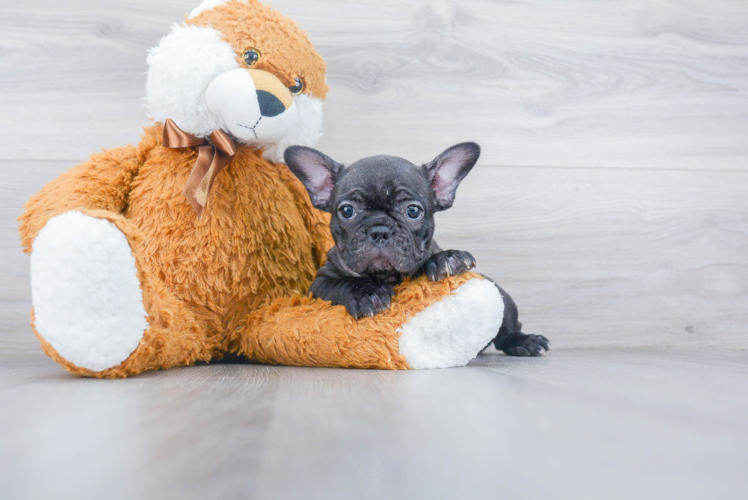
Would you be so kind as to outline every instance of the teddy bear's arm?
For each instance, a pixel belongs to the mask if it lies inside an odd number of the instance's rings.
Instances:
[[[335,245],[329,228],[330,222],[330,215],[313,208],[310,203],[308,206],[309,212],[308,224],[312,238],[314,255],[318,267],[322,267],[325,263],[328,252]]]
[[[280,165],[281,170],[280,172],[282,181],[286,184],[294,197],[295,203],[300,213],[311,236],[315,261],[318,268],[322,267],[326,260],[327,254],[334,245],[334,241],[329,229],[330,221],[330,214],[318,210],[312,206],[307,190],[295,175],[284,165]]]
[[[138,149],[132,146],[108,150],[92,156],[88,161],[65,172],[44,187],[25,204],[25,212],[19,219],[21,240],[25,252],[30,253],[33,242],[39,232],[52,217],[74,209],[96,210],[100,209],[115,213],[121,213],[126,207],[131,183],[142,164]]]
[[[332,306],[329,302],[307,296],[279,298],[268,305],[229,322],[227,330],[235,336],[232,340],[233,351],[255,361],[281,365],[395,369],[443,368],[464,365],[485,347],[495,336],[502,322],[503,308],[500,294],[493,283],[469,272],[440,281],[429,281],[425,276],[404,282],[396,287],[391,307],[372,317],[354,319],[342,305]]]

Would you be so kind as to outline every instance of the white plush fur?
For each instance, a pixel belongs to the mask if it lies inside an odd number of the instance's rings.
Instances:
[[[184,26],[173,26],[172,32],[161,40],[158,46],[151,49],[148,58],[149,69],[146,86],[149,114],[156,121],[163,123],[169,117],[183,130],[201,137],[207,137],[215,130],[220,129],[223,124],[222,120],[209,109],[205,96],[206,90],[216,77],[227,71],[234,70],[240,67],[236,59],[236,55],[230,45],[223,40],[219,32],[211,28]]]
[[[100,371],[120,364],[136,349],[148,325],[134,258],[129,244],[123,233],[108,221],[91,217],[76,211],[71,211],[51,219],[35,238],[31,260],[31,284],[36,328],[40,335],[64,358],[75,365],[95,371]]]
[[[323,101],[305,94],[301,94],[294,97],[294,105],[296,108],[296,121],[290,133],[281,139],[265,146],[264,153],[264,157],[272,161],[282,163],[284,160],[283,155],[286,149],[292,145],[299,145],[311,147],[315,146],[322,136],[323,124]]]
[[[193,18],[197,16],[203,12],[211,9],[217,6],[227,3],[230,0],[205,0],[197,7],[190,12],[188,18]]]
[[[172,32],[150,51],[148,58],[149,69],[146,87],[149,114],[153,120],[163,123],[169,117],[183,130],[199,137],[207,137],[215,130],[223,130],[236,138],[239,142],[264,148],[264,156],[272,161],[282,162],[285,149],[292,144],[314,146],[322,134],[322,100],[303,94],[294,97],[294,104],[280,116],[260,118],[254,85],[237,61],[237,55],[217,30],[207,28],[182,25],[172,27]]]
[[[211,111],[221,118],[223,124],[221,128],[243,143],[262,145],[271,144],[287,136],[293,131],[297,116],[297,111],[294,100],[288,109],[276,116],[270,117],[261,115],[260,107],[256,91],[256,86],[250,73],[243,69],[235,69],[224,73],[215,78],[206,91],[206,100]],[[278,80],[277,84],[281,87],[280,91],[290,94]]]
[[[406,359],[412,369],[426,369],[464,366],[482,350],[497,334],[503,319],[503,301],[497,288],[488,280],[473,279],[456,289],[454,294],[428,307],[411,319],[400,328],[399,351]]]

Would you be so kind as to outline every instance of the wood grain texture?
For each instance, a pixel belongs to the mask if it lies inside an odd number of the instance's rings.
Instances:
[[[556,499],[743,499],[748,482],[745,472],[748,447],[748,351],[623,350],[563,350],[541,359],[516,359],[497,354],[481,356],[466,368],[412,372],[307,369],[244,365],[214,365],[152,373],[121,381],[76,379],[42,357],[0,359],[0,481],[4,498],[176,498],[371,499],[394,498],[439,499],[471,498]]]
[[[440,244],[474,251],[482,272],[494,276],[516,297],[528,330],[549,335],[557,347],[605,345],[747,347],[748,148],[748,3],[736,1],[527,1],[319,1],[277,0],[274,5],[300,22],[328,62],[331,92],[326,107],[326,134],[319,148],[343,163],[374,153],[398,154],[421,163],[459,140],[478,140],[484,148],[481,163],[460,188],[456,207],[437,218]],[[9,334],[0,345],[19,352],[37,348],[26,325],[29,298],[28,257],[21,253],[16,230],[23,202],[49,180],[101,148],[137,142],[141,127],[149,123],[140,99],[144,93],[146,53],[194,4],[173,0],[153,5],[142,0],[127,2],[34,0],[0,7],[0,169],[0,301],[7,302],[3,315]]]
[[[516,299],[526,331],[545,334],[561,347],[580,345],[653,346],[709,346],[718,345],[748,348],[748,195],[748,172],[720,173],[685,171],[635,171],[619,169],[516,168],[481,168],[471,173],[460,188],[454,208],[437,216],[437,239],[444,248],[466,249],[473,252],[479,264],[478,270],[495,278]]]
[[[744,169],[748,144],[748,4],[738,0],[705,1],[596,1],[590,0],[517,2],[474,0],[455,2],[437,0],[348,2],[329,0],[310,2],[282,0],[273,4],[299,21],[329,63],[330,96],[327,105],[325,149],[346,161],[385,150],[398,155],[426,155],[458,140],[473,139],[483,144],[488,165],[577,166],[648,168]],[[142,0],[126,2],[34,0],[5,6],[0,21],[3,78],[0,82],[0,111],[9,119],[3,120],[0,147],[4,159],[82,159],[100,147],[110,147],[137,140],[139,127],[147,123],[139,98],[144,94],[145,53],[197,2],[168,1],[156,6]]]

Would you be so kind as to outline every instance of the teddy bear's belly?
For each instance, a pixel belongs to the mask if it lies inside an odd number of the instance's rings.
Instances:
[[[311,238],[288,187],[284,185],[276,171],[279,166],[249,161],[238,155],[233,162],[219,174],[210,193],[208,205],[199,220],[181,192],[188,175],[178,176],[175,183],[173,171],[166,176],[163,168],[147,163],[141,169],[131,191],[127,217],[140,227],[144,237],[142,252],[148,270],[181,299],[190,304],[223,316],[229,309],[244,308],[252,310],[277,297],[306,293],[316,272]]]

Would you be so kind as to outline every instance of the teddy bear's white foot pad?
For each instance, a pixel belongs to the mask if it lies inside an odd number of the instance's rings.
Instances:
[[[31,282],[36,331],[64,358],[78,367],[99,371],[121,364],[136,349],[148,325],[134,256],[125,235],[111,222],[71,211],[50,219],[35,239],[31,259]]]
[[[456,289],[455,293],[428,307],[411,319],[400,328],[399,352],[405,357],[411,369],[425,369],[463,366],[476,356],[497,334],[503,320],[503,301],[497,288],[488,280],[473,279]]]

